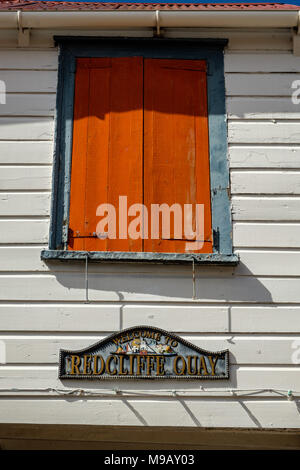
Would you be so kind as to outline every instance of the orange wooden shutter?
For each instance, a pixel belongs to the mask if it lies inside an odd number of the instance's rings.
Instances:
[[[204,204],[204,243],[201,249],[197,248],[196,241],[189,251],[212,253],[212,241],[209,162],[207,100],[206,77],[206,61],[194,60],[177,60],[145,59],[144,65],[144,203],[150,213],[151,204],[180,204],[183,208],[185,204]],[[158,240],[144,240],[144,252],[185,252],[187,239],[183,235],[181,239],[174,239],[174,223],[169,237],[163,238],[161,231]],[[195,216],[192,223],[195,230]]]
[[[142,203],[143,198],[143,58],[95,58],[93,59],[77,59],[77,67],[75,83],[74,117],[69,226],[69,249],[93,251],[142,251],[142,240],[118,239],[119,229],[118,218],[119,196],[127,196],[128,207],[135,203]],[[117,239],[100,239],[95,236],[97,224],[102,217],[96,216],[97,207],[103,203],[113,204],[116,209]]]

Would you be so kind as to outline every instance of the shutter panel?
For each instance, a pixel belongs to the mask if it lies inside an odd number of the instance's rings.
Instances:
[[[145,59],[144,66],[144,203],[150,213],[151,204],[159,204],[166,203],[170,206],[176,202],[184,208],[184,204],[193,204],[193,230],[195,230],[195,204],[204,204],[204,233],[203,246],[200,250],[194,241],[188,251],[208,253],[212,252],[211,204],[210,195],[207,99],[206,78],[206,61],[185,60]],[[144,252],[186,252],[187,239],[183,233],[182,238],[177,239],[178,235],[174,231],[174,222],[172,222],[169,236],[163,234],[160,227],[159,239],[154,240],[149,237],[144,243]]]
[[[116,210],[117,238],[119,233],[119,196],[127,196],[128,208],[131,204],[143,202],[143,67],[142,58],[111,58],[77,59],[75,87],[73,140],[70,204],[69,237],[69,249],[93,251],[142,251],[142,240],[120,239],[98,239],[95,235],[97,224],[102,217],[96,215],[97,207],[103,203],[113,204]]]

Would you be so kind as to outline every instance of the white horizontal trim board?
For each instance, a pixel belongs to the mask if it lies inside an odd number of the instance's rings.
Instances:
[[[13,115],[18,116],[54,116],[55,110],[56,94],[6,94],[6,104],[1,104],[0,109],[0,116],[9,116]]]
[[[243,247],[252,247],[257,248],[261,247],[280,248],[300,248],[300,224],[284,223],[286,224],[274,223],[267,224],[261,223],[246,223],[240,222],[238,223],[234,223],[233,230],[233,243],[236,248]]]
[[[18,71],[14,70],[1,70],[2,66],[0,61],[0,80],[4,81],[6,85],[6,92],[9,93],[15,92],[16,93],[41,93],[39,92],[47,93],[51,92],[54,93],[56,92],[57,82],[57,71],[52,71],[28,70],[30,71],[22,70]],[[0,53],[0,59],[1,57],[1,51]]]
[[[277,276],[300,276],[300,251],[275,251],[277,250],[267,251],[259,250],[255,251],[237,250],[240,260],[238,266],[234,269],[235,275],[261,275],[268,276],[272,275]]]
[[[300,146],[295,147],[291,146],[253,146],[229,145],[229,152],[230,168],[249,168],[253,167],[253,171],[256,168],[300,168]]]
[[[291,119],[300,119],[300,104],[294,104],[291,99],[291,97],[251,97],[247,96],[243,97],[239,96],[229,96],[226,100],[227,115],[229,119],[242,119],[240,118],[249,119],[280,119],[284,120]]]
[[[292,93],[296,90],[292,88],[293,82],[297,80],[300,81],[300,73],[294,74],[296,73],[273,74],[267,73],[263,74],[261,73],[257,74],[253,73],[225,73],[225,84],[227,96],[236,96],[240,95],[253,96],[288,96],[291,100]]]
[[[256,251],[238,250],[240,260],[239,265],[233,268],[212,266],[196,266],[196,276],[207,276],[211,278],[229,274],[252,276],[260,275],[265,276],[300,276],[300,251],[277,250],[267,251],[257,249]],[[18,271],[25,272],[32,274],[36,272],[82,272],[84,265],[83,261],[61,262],[50,262],[46,263],[40,259],[41,250],[45,248],[45,246],[28,247],[24,246],[0,246],[0,272],[6,272],[17,273]],[[128,264],[113,264],[93,263],[89,265],[89,273],[116,274],[130,275],[135,274],[164,274],[168,276],[176,273],[189,276],[191,273],[191,266],[171,266]]]
[[[0,305],[0,331],[27,331],[86,332],[117,331],[131,326],[144,325],[154,326],[175,332],[226,332],[228,328],[228,306],[215,307],[192,305],[173,306],[169,305],[153,306],[144,304],[136,305],[97,305],[93,304],[57,305],[24,305]]]
[[[225,53],[224,60],[225,72],[249,72],[253,73],[262,72],[300,72],[300,58],[290,53],[269,52],[262,53],[252,52],[248,52],[231,53]]]
[[[217,333],[223,333],[227,332],[240,333],[300,333],[300,307],[284,307],[275,305],[263,306],[231,306],[229,311],[229,306],[174,305],[152,305],[141,303],[137,305],[103,304],[77,304],[67,305],[32,304],[0,304],[0,326],[2,333],[23,331],[32,332],[89,332],[94,333],[104,331],[110,332],[118,331],[124,328],[140,325],[156,326],[172,332]]]
[[[121,312],[122,307],[119,305],[112,305],[108,304],[104,305],[80,304],[76,304],[67,306],[61,305],[46,305],[25,304],[16,306],[6,305],[0,305],[0,331],[38,331],[43,332],[47,331],[90,332],[94,334],[98,331],[110,331],[112,332],[120,330]],[[217,307],[214,311],[218,311]]]
[[[300,171],[256,171],[243,171],[233,170],[231,173],[231,192],[234,194],[285,194],[296,195],[300,194]]]
[[[228,143],[246,143],[244,144],[252,143],[256,144],[259,143],[267,144],[278,143],[289,143],[291,144],[300,143],[300,129],[299,122],[281,121],[272,122],[268,121],[253,122],[249,121],[233,121],[228,121]]]
[[[48,216],[50,211],[50,205],[51,193],[0,193],[0,216]]]
[[[29,70],[35,69],[36,70],[57,70],[58,64],[58,51],[55,49],[32,50],[25,48],[27,49],[4,49],[0,50],[0,69]]]
[[[49,164],[52,162],[53,148],[53,142],[46,142],[48,141],[41,142],[11,141],[7,142],[3,141],[0,141],[0,164],[4,164],[11,165],[16,164],[21,165],[27,164],[31,165],[36,164]],[[0,173],[2,173],[3,169],[2,167]]]
[[[125,399],[90,399],[78,400],[78,397],[68,399],[54,399],[48,400],[36,399],[31,401],[24,399],[1,399],[0,404],[0,421],[4,423],[72,424],[109,425],[162,426],[179,426],[222,427],[271,428],[300,428],[300,418],[297,408],[297,402],[290,402],[286,400],[257,400],[241,399],[237,400],[215,399],[199,399],[155,398],[136,399],[132,398]]]
[[[52,170],[51,166],[2,166],[0,174],[0,190],[4,191],[8,190],[12,191],[17,190],[21,191],[36,190],[51,190],[51,184]]]
[[[268,366],[239,366],[231,364],[230,369],[230,379],[225,381],[208,380],[202,381],[176,381],[172,380],[158,381],[125,381],[121,383],[119,389],[125,392],[134,392],[144,394],[147,400],[147,394],[153,394],[169,395],[171,390],[180,391],[181,395],[191,395],[200,398],[214,393],[215,398],[224,395],[228,395],[228,390],[246,390],[250,394],[252,389],[259,391],[255,398],[271,396],[278,398],[278,394],[269,389],[285,391],[289,389],[295,392],[300,390],[300,376],[298,367]],[[91,391],[109,393],[114,387],[114,383],[110,381],[91,381],[84,383],[76,380],[68,381],[58,379],[57,365],[36,366],[1,366],[0,397],[4,394],[17,396],[28,395],[34,396],[42,394],[53,394],[49,389],[67,390],[81,388]],[[203,388],[199,391],[199,383]],[[286,396],[283,391],[282,397]]]
[[[0,220],[0,244],[7,244],[20,243],[24,244],[29,243],[36,243],[40,244],[48,242],[49,225],[49,220],[25,220],[18,219],[18,220],[9,219],[5,220]]]
[[[300,198],[298,197],[285,198],[255,197],[242,197],[234,196],[232,199],[232,207],[233,219],[243,221],[241,220],[262,221],[266,220],[273,221],[300,221]]]
[[[50,140],[53,138],[53,134],[54,122],[53,118],[47,117],[39,117],[35,118],[31,117],[0,117],[0,140]]]
[[[182,275],[148,274],[93,274],[89,274],[89,300],[94,301],[104,301],[167,302],[196,302],[192,299],[193,291],[192,275]],[[273,302],[282,303],[300,303],[299,278],[268,278],[258,277],[232,276],[232,271],[228,271],[227,277],[204,276],[198,275],[196,281],[196,299],[200,302],[236,302],[269,303]],[[85,273],[83,268],[82,272],[74,273],[57,272],[52,275],[0,275],[0,282],[1,287],[0,300],[5,301],[79,301],[83,302],[86,298],[85,281]]]
[[[230,349],[230,363],[239,365],[248,364],[255,365],[253,364],[293,365],[293,354],[295,351],[294,345],[300,350],[300,335],[287,337],[283,336],[277,336],[273,337],[267,336],[203,336],[197,335],[191,336],[185,335],[181,335],[182,338],[192,343],[209,351],[218,351],[226,349]],[[99,340],[104,339],[104,335],[92,335],[89,337],[68,337],[41,335],[43,336],[9,336],[1,335],[0,339],[5,345],[6,357],[6,364],[56,364],[59,360],[59,349],[74,350],[80,350],[98,342]],[[296,356],[300,364],[300,352]]]
[[[261,306],[260,307],[232,306],[230,312],[230,325],[231,331],[238,333],[249,332],[264,333],[277,333],[294,332],[296,333],[300,331],[300,307]],[[294,351],[299,348],[293,348]]]

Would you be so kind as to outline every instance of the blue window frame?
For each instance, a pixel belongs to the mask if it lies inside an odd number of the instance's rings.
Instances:
[[[229,174],[227,156],[227,135],[224,74],[224,48],[227,43],[227,39],[187,39],[133,38],[104,38],[54,37],[60,48],[57,96],[57,109],[51,215],[49,249],[43,250],[41,255],[43,259],[86,259],[87,255],[90,259],[102,261],[116,260],[120,261],[177,262],[189,262],[193,260],[197,263],[237,265],[238,257],[233,253],[232,242],[232,226],[229,193]],[[182,59],[207,60],[207,75],[210,169],[211,201],[213,237],[213,254],[144,253],[100,252],[87,252],[70,251],[66,250],[68,233],[69,207],[72,146],[73,112],[76,58],[81,57],[129,57],[140,56],[147,58]]]

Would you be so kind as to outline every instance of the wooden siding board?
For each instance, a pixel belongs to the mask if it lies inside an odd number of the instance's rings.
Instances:
[[[53,142],[49,141],[37,142],[33,141],[29,142],[23,141],[0,141],[0,164],[3,165],[47,165],[52,163]]]
[[[28,191],[32,190],[36,191],[51,190],[51,166],[24,166],[26,165],[18,166],[9,165],[1,167],[0,178],[0,191]]]
[[[17,141],[24,140],[33,140],[46,141],[52,140],[53,136],[53,119],[46,117],[0,117],[0,140],[13,140]]]
[[[290,98],[294,90],[292,87],[293,82],[300,80],[300,73],[286,73],[282,74],[278,73],[274,74],[266,73],[261,73],[257,74],[253,73],[226,73],[225,78],[226,95],[229,97],[232,96],[259,96],[266,97],[270,96],[274,97],[283,96],[287,96]],[[294,106],[295,110],[300,107],[292,103]]]
[[[201,332],[226,332],[228,327],[228,306],[203,307],[186,305],[178,306],[151,306],[143,303],[139,305],[101,304],[48,305],[42,304],[0,305],[0,331],[25,331],[32,332],[37,331],[75,332],[92,332],[115,331],[140,324],[165,328],[169,331],[180,332],[197,332],[201,322]],[[170,326],[170,316],[173,320]]]
[[[11,219],[0,219],[0,244],[26,244],[30,243],[39,244],[47,243],[48,239],[49,224],[49,220],[25,219]]]
[[[275,398],[280,398],[279,392],[283,391],[281,397],[286,401],[287,383],[298,396],[300,388],[299,367],[291,366],[243,366],[231,365],[231,378],[227,381],[206,381],[199,392],[199,381],[180,382],[176,389],[183,396],[190,396],[195,398],[208,397],[215,398],[232,396],[229,390],[244,390],[244,396],[246,390],[250,393],[257,390],[256,397],[263,399],[270,397]],[[33,398],[43,395],[52,397],[55,389],[67,391],[78,386],[82,387],[82,382],[76,381],[69,382],[59,380],[57,376],[57,367],[53,365],[9,365],[1,367],[0,390],[0,396],[25,396]],[[148,395],[159,393],[163,396],[168,396],[176,384],[172,381],[165,381],[163,388],[160,381],[138,381],[127,381],[122,384],[122,390],[126,393],[136,393],[145,399],[151,399]],[[89,381],[86,388],[97,393],[99,389],[108,395],[113,387],[110,381],[102,381],[99,388],[99,382]],[[20,389],[19,393],[12,389]]]
[[[235,267],[219,266],[196,265],[196,276],[213,276],[224,275],[224,273],[233,273],[237,276],[300,276],[300,250],[294,249],[287,247],[282,249],[271,249],[265,250],[257,248],[248,250],[242,249],[237,250],[240,260],[239,264]],[[45,246],[15,246],[0,246],[0,271],[10,272],[12,273],[25,272],[29,275],[38,272],[45,272],[49,271],[58,272],[81,272],[83,268],[83,261],[57,262],[45,261],[41,260],[41,250],[45,249]],[[147,266],[134,263],[113,264],[109,263],[89,263],[89,273],[100,274],[100,273],[107,274],[121,273],[125,275],[149,273],[148,274],[164,273],[167,276],[177,272],[186,275],[190,275],[192,269],[191,265],[166,265],[148,264]]]
[[[262,72],[264,73],[283,72],[296,73],[300,72],[300,58],[292,54],[292,52],[288,53],[273,53],[272,51],[259,53],[249,51],[248,53],[244,51],[240,52],[226,53],[224,65],[225,67],[225,72],[236,72],[243,73],[247,72],[252,73]]]
[[[300,172],[288,170],[284,171],[252,171],[247,171],[231,170],[231,190],[232,194],[257,194],[261,195],[265,194],[296,195],[300,195]]]
[[[236,248],[243,247],[251,247],[260,248],[264,247],[275,248],[300,248],[300,224],[286,223],[246,223],[241,222],[237,223],[235,221],[233,232],[233,243]]]
[[[57,50],[53,49],[46,48],[43,50],[30,50],[22,48],[24,49],[1,49],[0,54],[0,68],[3,70],[9,69],[16,70],[48,70],[53,71],[57,70],[58,64],[58,57]]]
[[[226,101],[226,107],[229,119],[251,119],[255,120],[262,119],[266,120],[269,119],[291,120],[300,118],[300,104],[294,104],[291,98],[291,93],[295,90],[289,89],[288,97],[266,96],[248,96],[250,93],[243,93],[243,96],[227,96]]]
[[[273,305],[254,307],[240,306],[232,306],[230,313],[230,319],[231,331],[244,333],[246,331],[270,333],[282,333],[295,331],[295,333],[300,331],[300,308],[289,306],[284,307]],[[291,349],[291,353],[295,352],[295,348]]]
[[[43,71],[39,70],[1,70],[2,63],[0,61],[0,72],[1,80],[5,81],[6,87],[6,92],[10,94],[11,93],[31,93],[35,94],[42,93],[56,93],[57,81],[57,70],[52,71],[48,70]],[[10,97],[8,95],[7,99]],[[0,57],[1,59],[1,52]]]
[[[76,398],[44,400],[40,399],[29,400],[21,399],[2,399],[0,403],[0,420],[4,423],[10,422],[67,424],[102,424],[134,426],[178,426],[179,422],[181,426],[222,427],[272,428],[298,428],[300,424],[300,417],[296,410],[296,402],[290,402],[286,400],[251,400],[243,399],[237,400],[213,399],[181,400],[169,398],[164,400],[157,398],[138,400],[131,398],[126,400],[96,399],[85,399],[84,414],[82,412],[82,401]]]
[[[289,144],[283,146],[277,145],[247,145],[233,145],[235,144],[229,146],[229,153],[230,167],[231,169],[240,168],[259,169],[264,168],[295,169],[300,168],[300,147]]]
[[[240,120],[242,121],[233,120],[228,122],[228,143],[245,144],[270,144],[274,143],[281,144],[286,143],[291,145],[300,143],[300,137],[299,122],[289,121],[259,121],[254,122],[250,120]]]
[[[242,197],[234,196],[232,199],[232,208],[233,220],[240,221],[300,221],[300,198],[296,197],[285,198],[281,197]]]
[[[50,208],[50,193],[4,193],[0,192],[0,217],[5,216],[49,216]]]
[[[55,94],[7,94],[6,98],[6,102],[5,107],[1,105],[0,110],[0,116],[39,116],[43,117],[54,116],[55,110],[55,102],[56,98]]]
[[[89,274],[89,301],[120,301],[118,300],[141,302],[193,302],[193,287],[192,276],[178,274],[166,277],[163,273],[159,274],[135,274],[124,276],[120,274],[107,275],[103,274]],[[295,278],[260,277],[232,276],[231,267],[229,272],[222,276],[199,276],[196,280],[196,301],[201,302],[233,302],[268,303],[272,302],[283,303],[300,303],[299,279]],[[70,273],[57,272],[50,275],[46,274],[26,275],[1,275],[0,279],[3,287],[0,300],[5,301],[72,301],[86,301],[84,264],[82,266],[82,272]]]

